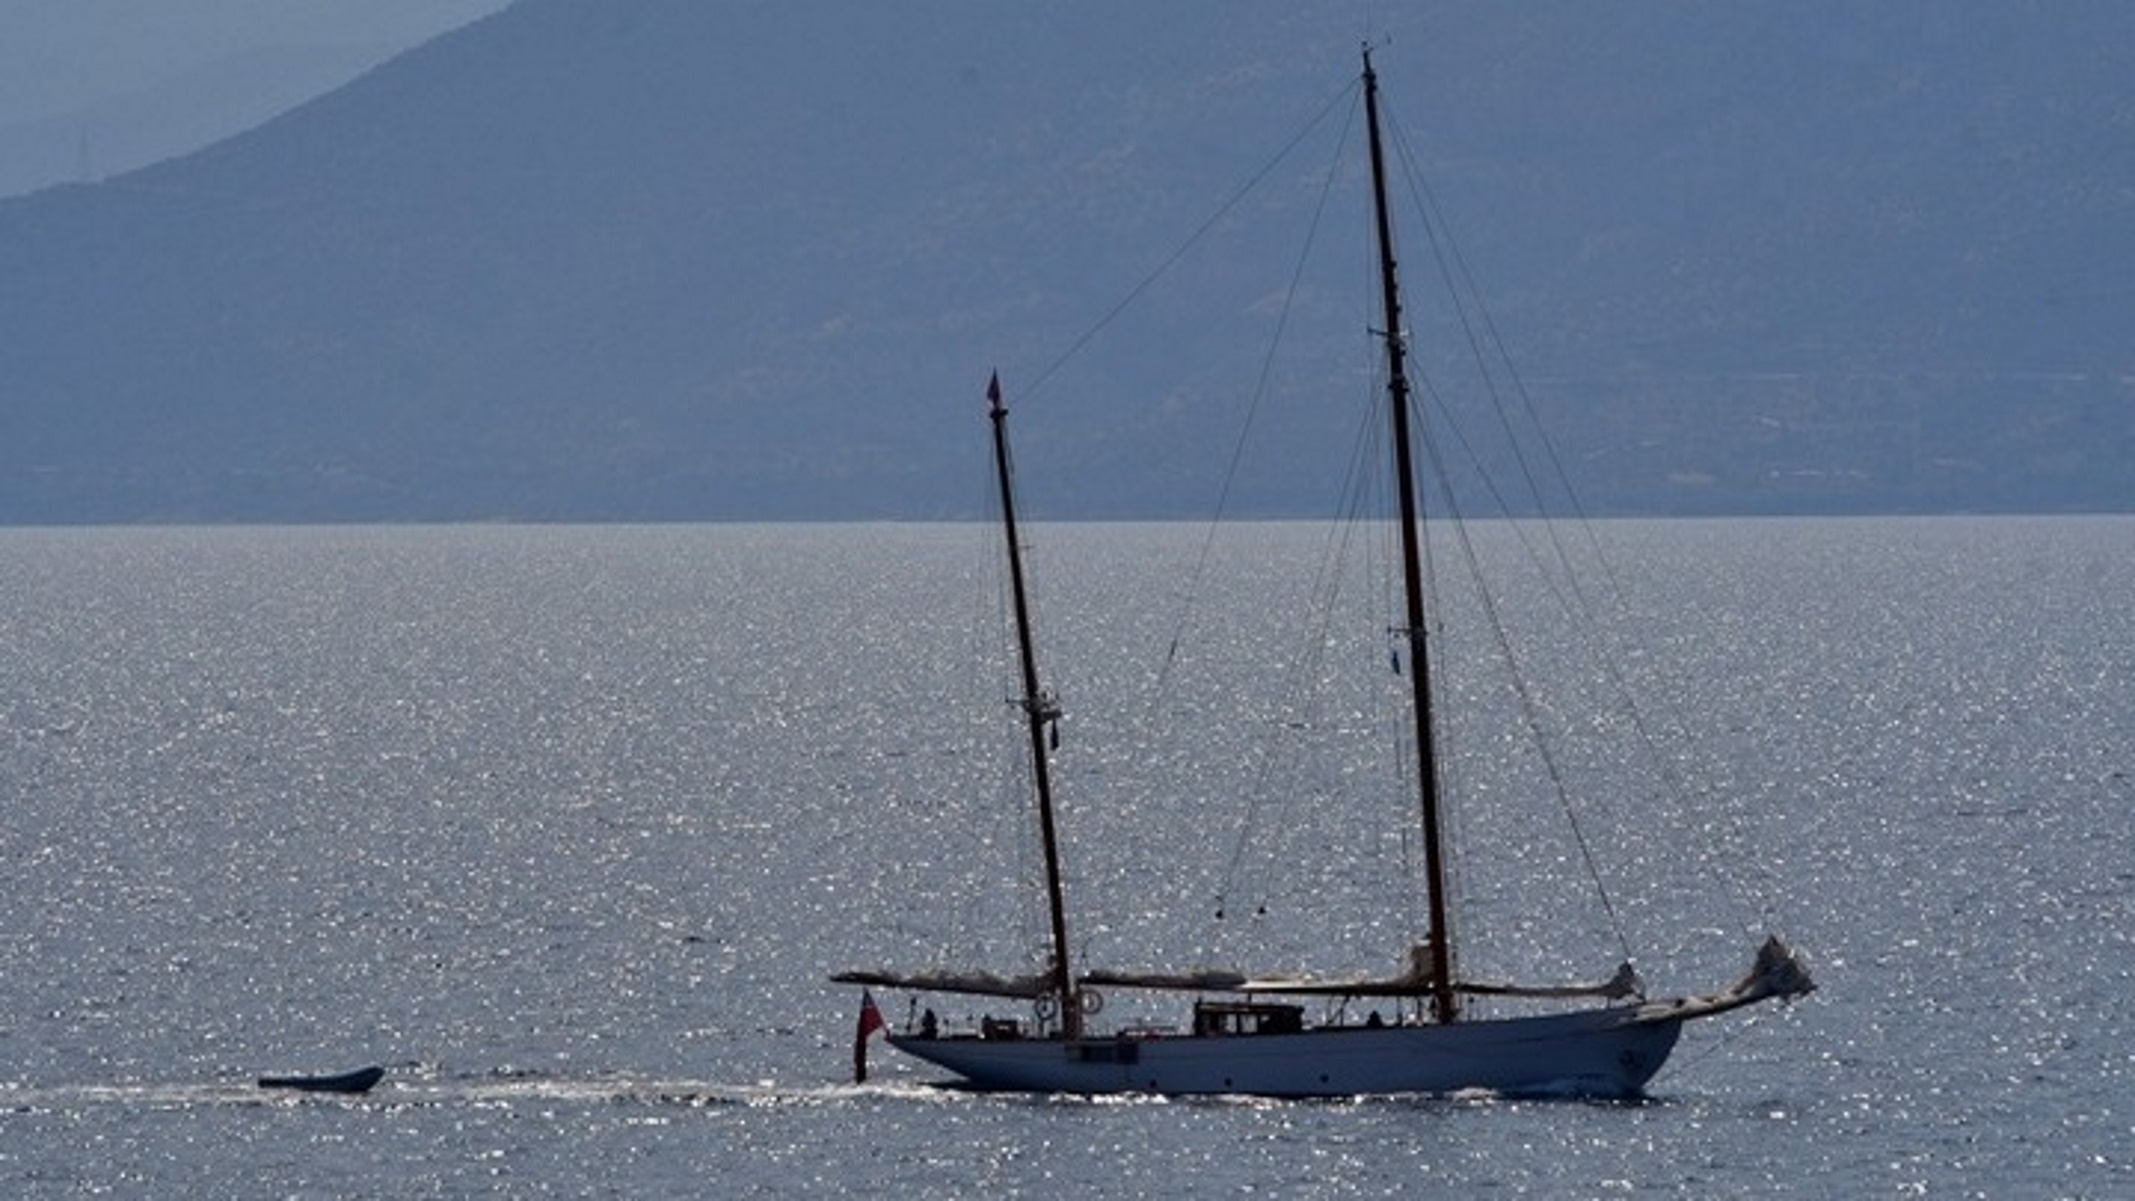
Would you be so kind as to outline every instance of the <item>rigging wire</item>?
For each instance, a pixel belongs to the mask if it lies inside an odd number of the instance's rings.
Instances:
[[[1475,595],[1507,673],[1511,689],[1595,893],[1626,960],[1631,959],[1628,934],[1605,883],[1590,840],[1580,819],[1560,758],[1552,746],[1541,711],[1494,591],[1481,585],[1485,575],[1469,529],[1467,516],[1447,465],[1443,441],[1433,432],[1441,423],[1474,466],[1488,494],[1509,517],[1512,510],[1427,371],[1419,364],[1417,372],[1426,403],[1423,416],[1437,411],[1442,422],[1418,421],[1418,436],[1470,578],[1478,582]],[[1434,209],[1418,206],[1419,223],[1450,292],[1456,315],[1480,369],[1485,391],[1492,399],[1531,495],[1542,509],[1540,491],[1504,413],[1497,386],[1467,314],[1470,297],[1463,299],[1460,278],[1448,265],[1447,237]],[[1413,195],[1421,193],[1414,158],[1398,124],[1394,124],[1395,144]]]
[[[1372,468],[1378,447],[1370,421],[1363,423],[1353,447],[1344,488],[1343,519],[1330,523],[1315,566],[1306,611],[1317,617],[1302,639],[1301,647],[1285,674],[1273,737],[1262,741],[1251,785],[1246,790],[1246,810],[1214,900],[1214,919],[1223,921],[1233,892],[1243,877],[1245,857],[1264,827],[1262,819],[1271,797],[1292,795],[1292,790],[1278,789],[1271,784],[1278,765],[1289,760],[1286,741],[1295,730],[1316,724],[1302,716],[1314,710],[1332,627],[1344,581],[1341,565],[1349,560],[1356,533],[1363,523],[1355,519],[1378,476]],[[1264,901],[1255,912],[1265,912]]]
[[[1222,498],[1189,580],[1187,597],[1178,626],[1173,631],[1151,704],[1161,705],[1184,629],[1210,565],[1216,524],[1228,502],[1256,413],[1269,392],[1277,351],[1286,332],[1299,283],[1312,257],[1311,250],[1323,217],[1362,92],[1361,80],[1351,79],[1329,97],[1272,156],[1233,190],[1189,235],[1056,358],[1019,388],[1026,404],[1041,393],[1047,384],[1163,277],[1173,270],[1196,246],[1248,197],[1253,194],[1347,101],[1344,135],[1336,139],[1337,153],[1328,166],[1306,238],[1269,347],[1247,407],[1247,418],[1234,446],[1224,478]]]
[[[1628,610],[1627,593],[1612,559],[1605,552],[1595,524],[1579,498],[1555,444],[1465,258],[1397,116],[1390,116],[1394,145],[1416,209],[1452,301],[1460,329],[1558,568],[1551,572],[1520,522],[1510,524],[1552,595],[1598,641],[1609,630],[1623,627],[1603,622],[1559,533],[1559,520],[1540,485],[1523,445],[1530,440],[1516,433],[1498,377],[1502,374],[1582,538],[1616,612]],[[1691,789],[1676,763],[1660,750],[1661,741],[1615,655],[1584,642],[1588,663],[1604,676],[1669,798],[1687,810]],[[1752,895],[1746,880],[1724,872],[1740,906],[1757,913],[1768,928],[1774,923],[1770,899],[1778,893],[1770,862],[1755,856],[1753,870],[1764,884]],[[1453,425],[1468,457],[1502,515],[1512,519],[1518,511],[1502,496],[1481,458]],[[1731,845],[1749,845],[1740,810],[1733,811]],[[1628,634],[1636,650],[1650,660],[1654,657],[1633,626]]]
[[[1237,206],[1263,183],[1345,98],[1360,91],[1361,81],[1352,81],[1328,100],[1270,159],[1244,182],[1177,247],[1119,301],[1021,389],[1026,400],[1036,397],[1049,380],[1180,261]]]
[[[1573,807],[1565,775],[1543,727],[1540,706],[1519,667],[1519,662],[1494,594],[1484,587],[1476,592],[1486,606],[1489,627],[1499,644],[1501,657],[1512,671],[1511,676],[1526,724],[1552,782],[1553,788],[1579,849],[1588,877],[1627,960],[1630,956],[1623,924],[1604,884],[1592,847]],[[1425,422],[1426,446],[1471,575],[1479,582],[1482,578],[1480,560],[1468,531],[1458,497],[1445,471],[1444,449],[1431,439]],[[1482,366],[1484,379],[1494,397],[1498,390],[1466,309],[1455,282],[1459,275],[1447,266],[1447,251],[1442,245],[1434,222],[1426,212],[1424,223],[1443,278],[1447,279],[1472,351]],[[1534,473],[1522,454],[1518,460],[1530,493],[1540,498],[1541,490],[1536,483]],[[1488,471],[1479,473],[1503,509],[1510,510]],[[1466,443],[1456,422],[1451,425],[1471,460],[1481,467],[1481,460]],[[1416,767],[1398,753],[1397,775],[1407,777]],[[1447,684],[1443,677],[1432,678],[1433,693],[1442,697]],[[1444,402],[1425,380],[1425,387],[1433,403],[1444,411]],[[1512,430],[1500,402],[1499,415],[1510,436]],[[1405,331],[1389,330],[1382,335],[1389,338],[1405,337]],[[1406,639],[1397,639],[1394,662],[1399,666],[1399,643]],[[1441,573],[1427,570],[1427,578],[1436,581]],[[1408,168],[1413,189],[1415,174],[1411,159]],[[1432,553],[1428,539],[1423,549],[1428,561]],[[1434,604],[1433,612],[1443,612],[1442,600]],[[1414,637],[1426,637],[1429,631],[1413,631]],[[1519,438],[1510,438],[1518,455]],[[1559,559],[1569,563],[1559,544]],[[1441,723],[1441,736],[1451,732]],[[1568,571],[1565,578],[1577,579]]]
[[[1186,626],[1192,619],[1202,583],[1206,577],[1220,523],[1228,513],[1228,504],[1256,418],[1270,391],[1275,361],[1285,338],[1299,288],[1313,256],[1313,252],[1342,162],[1345,158],[1349,132],[1353,128],[1362,88],[1350,87],[1351,102],[1341,135],[1335,139],[1335,152],[1327,167],[1308,228],[1292,271],[1277,320],[1246,407],[1245,418],[1233,445],[1219,488],[1219,492],[1188,581],[1178,620],[1168,641],[1155,691],[1158,698],[1164,696]]]
[[[1627,933],[1606,886],[1558,756],[1552,745],[1543,716],[1494,591],[1479,584],[1485,577],[1466,514],[1447,473],[1443,447],[1431,421],[1419,422],[1419,439],[1446,508],[1448,524],[1470,577],[1479,582],[1474,592],[1487,629],[1506,668],[1510,688],[1596,894],[1627,962],[1631,957]],[[1421,379],[1422,389],[1463,446],[1467,446],[1441,396],[1425,374]]]

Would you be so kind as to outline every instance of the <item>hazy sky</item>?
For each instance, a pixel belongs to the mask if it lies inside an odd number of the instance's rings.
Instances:
[[[205,145],[342,83],[367,66],[507,5],[510,0],[0,0],[0,193],[72,176],[79,156],[95,154],[94,175]]]
[[[388,44],[403,48],[507,5],[507,0],[0,0],[0,124],[56,115],[104,97],[144,88],[233,54],[279,46]]]

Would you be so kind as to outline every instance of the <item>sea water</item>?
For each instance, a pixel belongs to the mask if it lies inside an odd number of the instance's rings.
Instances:
[[[2130,988],[2135,653],[2135,519],[1608,522],[1582,531],[1614,564],[1605,612],[1668,790],[1611,782],[1575,844],[1512,853],[1516,878],[1596,859],[1641,970],[1658,993],[1724,985],[1768,926],[1808,953],[1822,988],[1811,999],[1697,1023],[1640,1104],[1457,1097],[1298,1102],[971,1096],[876,1042],[870,1082],[850,1083],[855,993],[825,979],[845,967],[933,966],[941,945],[1025,938],[1029,912],[995,909],[1029,873],[1027,809],[978,785],[1006,686],[962,666],[1000,605],[986,526],[31,530],[0,531],[0,864],[0,1188],[11,1194],[485,1194],[1370,1195],[1432,1193],[2108,1196],[2135,1190],[2135,988]],[[1352,760],[1328,757],[1265,800],[1254,730],[1342,733],[1349,710],[1300,715],[1278,691],[1297,663],[1272,652],[1329,536],[1312,524],[1226,527],[1222,568],[1204,569],[1207,530],[1114,525],[1034,528],[1044,662],[1066,710],[1059,758],[1077,952],[1115,967],[1171,967],[1251,925],[1285,966],[1395,967],[1413,930],[1402,911],[1361,904],[1367,863],[1406,844],[1337,806]],[[1614,946],[1566,948],[1528,914],[1545,890],[1492,882],[1476,867],[1476,942],[1510,947],[1504,967],[1608,970]],[[343,1070],[376,1061],[391,1074],[366,1097],[278,1096],[253,1087],[259,1073]],[[1526,703],[1565,726],[1576,690],[1541,687]],[[1334,861],[1286,887],[1277,869],[1317,848]],[[1334,675],[1349,649],[1331,636],[1302,676]],[[1462,831],[1496,834],[1487,786]]]

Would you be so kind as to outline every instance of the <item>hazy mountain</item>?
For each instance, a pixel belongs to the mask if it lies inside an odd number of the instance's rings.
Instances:
[[[0,521],[914,517],[969,513],[983,505],[981,391],[995,366],[1010,389],[1033,513],[1050,517],[1201,514],[1213,503],[1329,165],[1366,28],[1356,3],[703,4],[697,0],[522,0],[237,139],[118,179],[0,202]],[[2124,269],[2135,253],[2135,9],[2109,4],[1466,3],[1435,5],[1377,52],[1396,121],[1589,510],[1691,512],[2123,508],[2135,500],[2135,302]],[[1332,277],[1300,277],[1285,327],[1318,356],[1274,372],[1231,504],[1235,513],[1325,513],[1354,432],[1366,324],[1355,159],[1339,168],[1317,240],[1345,256]],[[1422,363],[1450,381],[1461,336],[1419,297],[1414,327]],[[1405,260],[1418,269],[1436,257],[1411,213]],[[1134,289],[1207,222],[1206,233],[1153,286]],[[1331,102],[1320,129],[1279,162],[1275,153]],[[1211,223],[1226,196],[1265,168],[1263,185]],[[1051,370],[1130,293],[1134,304]]]
[[[95,180],[201,148],[346,83],[371,66],[506,4],[506,0],[192,0],[177,5],[164,0],[0,0],[0,197],[60,183]]]
[[[320,78],[343,82],[392,54],[368,46],[277,48],[227,56],[146,87],[99,100],[61,114],[0,126],[0,196],[20,194],[59,182],[82,182],[120,173],[205,145],[230,132],[251,127],[324,91]]]

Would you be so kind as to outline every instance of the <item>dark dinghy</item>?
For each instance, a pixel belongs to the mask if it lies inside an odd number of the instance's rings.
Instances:
[[[259,1087],[269,1089],[283,1089],[310,1092],[356,1094],[367,1092],[382,1080],[386,1070],[381,1066],[374,1065],[345,1073],[332,1075],[261,1076],[257,1082]]]

